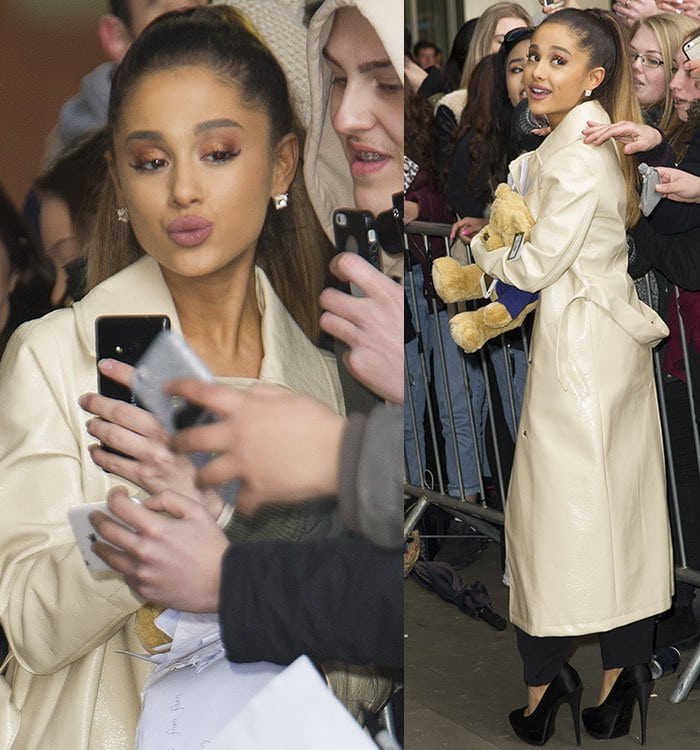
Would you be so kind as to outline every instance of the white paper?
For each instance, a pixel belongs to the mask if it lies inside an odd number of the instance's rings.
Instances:
[[[199,673],[191,666],[168,671],[144,691],[142,713],[137,730],[137,750],[190,750],[213,747],[209,744],[237,712],[274,677],[282,671],[283,667],[263,662],[250,664],[234,664],[222,658]],[[243,745],[239,747],[253,750],[254,746]]]
[[[250,699],[285,667],[264,662],[249,664],[233,664],[226,659],[224,647],[221,641],[217,614],[192,614],[169,609],[163,611],[156,619],[156,626],[172,638],[172,642],[162,647],[154,654],[129,654],[156,664],[154,670],[142,692],[142,712],[137,728],[136,750],[188,750],[204,747]]]
[[[234,748],[244,750],[369,750],[376,750],[376,746],[337,699],[333,695],[307,657],[302,656],[259,691],[216,737],[210,745],[206,745],[207,750],[230,750]]]

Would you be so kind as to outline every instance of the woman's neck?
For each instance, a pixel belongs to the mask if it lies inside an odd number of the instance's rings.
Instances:
[[[247,268],[237,267],[234,272],[223,272],[203,278],[193,278],[174,275],[162,268],[163,275],[174,301],[183,335],[192,348],[216,376],[258,377],[263,355],[261,327],[261,316],[257,302],[254,266],[251,262]]]

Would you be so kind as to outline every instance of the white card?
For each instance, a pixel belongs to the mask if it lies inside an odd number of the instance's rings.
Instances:
[[[125,527],[131,528],[108,510],[107,501],[90,503],[72,507],[68,510],[68,518],[82,556],[86,566],[92,574],[110,571],[113,571],[105,562],[94,553],[91,546],[97,540],[105,541],[96,531],[90,522],[88,516],[95,511],[101,511]],[[131,498],[135,502],[139,502],[136,498]]]

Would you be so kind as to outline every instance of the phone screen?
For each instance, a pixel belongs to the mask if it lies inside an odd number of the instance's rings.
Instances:
[[[134,315],[132,316],[100,316],[96,321],[96,345],[97,361],[106,358],[114,359],[134,366],[158,334],[162,331],[170,329],[170,319],[165,315]],[[98,369],[98,388],[101,395],[133,403],[136,403],[131,390],[102,375]]]

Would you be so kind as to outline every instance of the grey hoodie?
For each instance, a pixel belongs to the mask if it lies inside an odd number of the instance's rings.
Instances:
[[[311,122],[305,146],[304,175],[308,191],[317,214],[329,238],[333,239],[332,222],[332,213],[336,208],[354,206],[352,181],[343,147],[332,126],[328,104],[331,78],[330,68],[323,58],[322,51],[330,32],[335,11],[343,7],[356,7],[375,29],[399,77],[403,80],[403,30],[399,19],[403,19],[403,6],[401,0],[326,0],[313,17],[309,26],[307,38],[307,51],[311,97]],[[387,262],[395,264],[395,260],[385,256],[384,261],[387,273]]]

